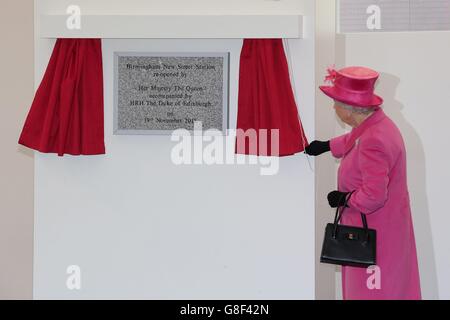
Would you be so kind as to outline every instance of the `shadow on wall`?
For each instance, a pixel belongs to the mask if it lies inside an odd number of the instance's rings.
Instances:
[[[423,299],[438,299],[439,297],[435,256],[432,237],[430,216],[427,193],[426,168],[426,159],[422,141],[413,126],[403,116],[402,111],[405,107],[400,101],[396,100],[396,89],[400,82],[399,78],[391,74],[385,73],[380,73],[380,79],[378,83],[377,91],[383,96],[384,100],[383,108],[386,113],[398,126],[403,136],[405,143],[407,152],[408,180],[408,186],[410,195],[417,250],[419,263],[422,295]]]
[[[24,147],[20,145],[18,145],[16,149],[17,152],[24,155],[25,156],[29,158],[34,158],[34,151],[28,148]]]

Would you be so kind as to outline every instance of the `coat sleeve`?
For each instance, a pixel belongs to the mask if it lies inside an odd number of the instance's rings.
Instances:
[[[359,151],[359,167],[362,177],[362,184],[351,196],[348,203],[349,207],[353,208],[365,214],[369,214],[383,207],[388,197],[388,191],[390,164],[389,155],[381,139],[376,139],[371,137],[360,142]]]
[[[330,148],[332,155],[336,158],[342,158],[344,154],[344,149],[350,134],[351,133],[348,133],[331,139],[330,142]]]

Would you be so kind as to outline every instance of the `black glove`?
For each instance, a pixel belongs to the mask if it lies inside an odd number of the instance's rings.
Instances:
[[[330,151],[330,141],[323,141],[313,140],[305,149],[305,153],[309,155],[316,156],[317,156],[323,153]]]
[[[345,202],[346,202],[346,198],[349,192],[332,191],[328,194],[327,198],[330,206],[333,208],[344,206]]]

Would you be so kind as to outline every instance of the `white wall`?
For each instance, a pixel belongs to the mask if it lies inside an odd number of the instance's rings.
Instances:
[[[315,89],[316,95],[315,126],[315,139],[325,141],[334,135],[336,120],[331,108],[332,100],[324,94],[319,88],[323,83],[327,67],[333,64],[335,57],[335,17],[336,13],[335,0],[322,0],[316,2],[316,85]],[[320,263],[320,255],[322,247],[325,225],[330,222],[333,217],[333,210],[329,207],[326,196],[330,191],[335,189],[336,183],[336,163],[326,156],[314,158],[316,171],[315,177],[316,219],[316,239],[315,243],[316,251],[316,299],[335,299],[335,273],[336,267],[332,265]]]
[[[385,99],[385,111],[398,125],[405,139],[408,156],[408,176],[419,261],[423,297],[427,299],[450,299],[450,257],[448,228],[450,221],[447,185],[450,181],[449,148],[450,131],[448,121],[450,117],[450,32],[371,33],[339,35],[337,45],[339,66],[346,65],[365,65],[378,70],[381,74],[377,90]],[[338,127],[337,133],[342,130]]]
[[[258,166],[251,165],[219,166],[174,166],[169,155],[174,144],[167,136],[113,136],[113,51],[229,51],[231,56],[230,66],[230,128],[236,128],[238,63],[242,41],[238,39],[223,40],[103,40],[105,100],[105,139],[107,151],[106,156],[78,157],[35,154],[35,236],[34,295],[36,299],[53,298],[75,299],[82,298],[240,299],[314,299],[314,293],[314,210],[314,176],[303,154],[280,159],[280,172],[274,176],[260,176]],[[305,13],[305,40],[289,40],[289,51],[292,58],[293,76],[302,118],[308,137],[314,134],[314,0],[299,1]],[[41,79],[54,41],[38,39],[36,43],[36,79]],[[82,270],[82,291],[71,291],[66,288],[66,267],[78,264]]]

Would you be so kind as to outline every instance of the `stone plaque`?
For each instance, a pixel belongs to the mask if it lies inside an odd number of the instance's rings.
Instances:
[[[114,134],[171,134],[173,130],[182,128],[190,131],[194,130],[194,122],[201,121],[203,130],[216,129],[225,133],[228,126],[228,91],[229,53],[143,53],[115,52],[115,69]]]

